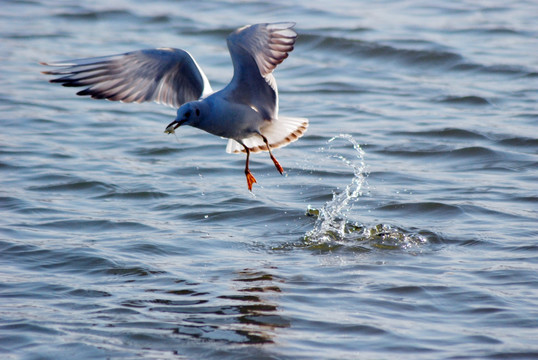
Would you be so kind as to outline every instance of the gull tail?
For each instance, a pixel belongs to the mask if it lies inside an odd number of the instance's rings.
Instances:
[[[286,145],[297,140],[306,132],[308,125],[308,119],[304,118],[284,117],[279,117],[279,118],[271,121],[266,125],[260,128],[260,132],[267,138],[271,149],[275,149]],[[267,147],[262,138],[258,135],[254,135],[245,139],[241,139],[245,145],[249,148],[250,152],[255,153],[262,151],[268,151]],[[228,142],[226,150],[229,153],[244,153],[245,151],[244,147],[236,141],[231,138]]]

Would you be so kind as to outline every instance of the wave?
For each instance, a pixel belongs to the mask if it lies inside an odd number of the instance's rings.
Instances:
[[[457,64],[450,68],[450,70],[459,71],[471,71],[481,73],[500,75],[509,75],[525,77],[533,77],[536,72],[523,66],[513,65],[500,64],[494,65],[487,65],[469,62],[465,61]]]
[[[513,147],[529,148],[534,149],[538,148],[538,138],[532,138],[520,136],[515,136],[517,137],[510,137],[502,139],[497,141],[498,144]]]
[[[61,12],[55,14],[55,17],[67,19],[78,20],[89,20],[108,19],[112,19],[120,17],[137,17],[133,13],[127,10],[119,9],[97,10],[92,10],[80,9],[79,11]]]
[[[404,214],[410,214],[408,213],[417,214],[413,216],[420,214],[427,213],[431,216],[435,216],[436,219],[443,218],[449,219],[460,215],[465,212],[458,206],[437,202],[419,202],[417,203],[395,203],[384,205],[378,208],[378,210],[394,212],[400,212]]]
[[[475,105],[479,106],[488,105],[492,105],[488,100],[484,98],[479,96],[470,95],[468,96],[445,96],[437,99],[437,102],[444,103],[459,105]]]
[[[68,20],[79,21],[122,20],[131,23],[143,22],[153,24],[167,24],[172,22],[172,18],[169,14],[149,15],[141,15],[126,9],[110,9],[98,10],[81,8],[73,11],[67,11],[59,12],[54,15],[55,17]],[[183,18],[182,22],[188,21],[188,18]]]
[[[462,55],[453,51],[442,49],[440,45],[421,40],[402,40],[386,41],[396,44],[401,44],[402,46],[384,44],[379,42],[316,34],[311,33],[309,34],[301,34],[300,40],[315,51],[321,50],[339,53],[350,56],[359,56],[366,59],[370,58],[373,59],[383,58],[389,61],[400,61],[411,67],[415,67],[419,66],[423,69],[427,66],[440,67],[447,70],[456,71],[469,71],[486,73],[490,74],[523,76],[532,77],[536,76],[536,70],[530,69],[524,66],[501,64],[486,65],[469,61]],[[422,46],[430,46],[430,49],[417,49],[404,46],[411,44],[413,42],[419,43]],[[439,50],[434,48],[439,46]]]
[[[30,190],[36,191],[59,192],[74,191],[78,192],[82,191],[99,192],[114,190],[114,186],[109,184],[98,181],[84,180],[78,180],[78,181],[56,184],[52,184],[37,186],[31,186],[27,188]]]
[[[410,64],[427,65],[452,65],[463,61],[463,57],[457,53],[441,50],[423,50],[400,48],[375,42],[339,37],[309,34],[301,35],[301,39],[309,43],[311,47],[317,50],[321,49],[325,50],[343,52],[349,55],[359,55],[362,57],[378,58],[379,57],[404,61]]]
[[[460,34],[481,34],[489,36],[493,35],[497,36],[508,35],[528,36],[531,35],[523,31],[518,30],[511,28],[500,26],[494,26],[496,27],[484,28],[464,28],[452,30],[448,30],[447,33]]]
[[[425,149],[417,148],[417,144],[413,144],[411,148],[404,148],[401,146],[389,147],[380,151],[381,153],[393,156],[414,157],[444,157],[449,159],[452,158],[463,158],[468,159],[472,157],[482,158],[481,157],[491,160],[496,159],[500,160],[502,157],[500,153],[494,150],[481,146],[472,146],[459,148],[455,148],[445,145],[440,145]]]
[[[157,191],[142,190],[138,191],[134,191],[118,192],[116,191],[95,197],[98,199],[131,199],[135,200],[150,199],[160,199],[165,198],[170,196],[169,194]]]
[[[453,128],[445,128],[437,130],[435,129],[424,131],[405,131],[391,132],[395,135],[414,136],[425,137],[429,138],[434,137],[456,139],[476,139],[480,140],[483,139],[487,139],[487,137],[475,131],[465,129]]]
[[[32,229],[53,230],[66,231],[80,233],[93,233],[97,231],[108,231],[106,232],[115,231],[141,231],[156,230],[152,227],[139,222],[129,221],[117,221],[97,219],[69,219],[67,220],[58,220],[36,223],[26,224],[28,223],[15,224],[12,226],[21,227],[27,227]]]

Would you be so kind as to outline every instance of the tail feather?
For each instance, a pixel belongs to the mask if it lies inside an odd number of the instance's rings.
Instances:
[[[260,128],[260,132],[267,138],[270,148],[274,149],[285,146],[290,143],[295,141],[301,137],[306,132],[308,125],[308,119],[304,118],[280,117],[277,119],[272,121],[264,127]],[[267,147],[262,138],[258,135],[255,135],[241,140],[249,149],[253,154],[261,151],[268,151]],[[237,153],[246,152],[243,146],[235,140],[231,139],[228,142],[226,150],[229,153]]]

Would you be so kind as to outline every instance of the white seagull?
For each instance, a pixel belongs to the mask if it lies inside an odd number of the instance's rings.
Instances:
[[[249,157],[251,152],[267,151],[279,172],[283,174],[283,169],[270,150],[287,145],[302,136],[308,127],[308,119],[278,116],[278,91],[272,72],[288,55],[293,49],[298,34],[292,29],[296,24],[287,22],[249,25],[237,29],[227,37],[227,43],[234,67],[234,75],[229,84],[219,92],[213,92],[207,77],[191,55],[186,50],[170,48],[147,49],[109,56],[80,59],[40,64],[62,68],[42,73],[61,76],[49,81],[71,87],[87,87],[76,95],[88,95],[96,99],[138,103],[152,101],[177,108],[177,118],[167,126],[165,132],[172,133],[182,124],[190,125],[215,135],[229,139],[226,149],[227,153],[246,153],[245,173],[249,191],[256,180],[249,169]]]

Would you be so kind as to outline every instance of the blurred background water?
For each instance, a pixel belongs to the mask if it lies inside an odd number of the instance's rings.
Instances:
[[[313,359],[505,359],[538,358],[538,26],[536,1],[314,1],[107,1],[3,0],[0,11],[0,352],[2,359]],[[299,37],[295,49],[275,73],[279,85],[281,114],[310,118],[310,129],[301,140],[274,153],[287,172],[280,177],[266,153],[252,156],[251,169],[259,182],[249,194],[243,173],[244,157],[225,153],[226,141],[187,126],[178,132],[179,141],[162,133],[176,111],[156,104],[122,104],[77,97],[73,90],[49,84],[38,62],[114,54],[137,49],[170,46],[189,50],[218,90],[230,80],[233,71],[225,41],[227,34],[246,23],[296,20]]]

